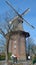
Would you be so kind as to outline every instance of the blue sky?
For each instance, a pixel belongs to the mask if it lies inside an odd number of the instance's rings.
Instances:
[[[30,37],[32,37],[35,40],[35,43],[36,43],[36,0],[7,0],[8,1],[13,5],[14,8],[18,11],[19,14],[20,14],[25,11],[27,8],[30,8],[30,12],[27,13],[25,16],[22,17],[24,18],[31,24],[35,27],[35,29],[31,29],[31,28],[25,24],[25,22],[23,23],[23,28],[25,31],[28,31],[30,33]],[[9,6],[5,3],[6,0],[0,0],[0,25],[4,24],[5,22],[4,22],[5,12],[7,12],[8,11],[9,12],[9,10],[11,10],[11,8],[9,8]],[[11,17],[13,16],[10,14]],[[11,13],[11,12],[10,13]],[[2,21],[2,22],[1,22]]]

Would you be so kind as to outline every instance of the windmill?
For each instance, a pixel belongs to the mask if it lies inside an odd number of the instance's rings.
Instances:
[[[11,53],[12,51],[12,55],[13,53],[16,57],[17,55],[17,59],[22,60],[26,60],[26,46],[25,48],[26,44],[26,38],[30,36],[28,32],[23,31],[23,29],[22,25],[23,21],[27,23],[30,27],[34,29],[35,27],[29,24],[23,17],[23,15],[25,15],[29,10],[29,8],[25,10],[22,14],[19,14],[13,7],[10,3],[11,2],[5,1],[9,6],[10,8],[14,10],[17,15],[14,19],[9,22],[11,24],[12,28],[12,33],[9,46],[10,46],[9,49]],[[12,25],[13,25],[13,26],[12,27]]]

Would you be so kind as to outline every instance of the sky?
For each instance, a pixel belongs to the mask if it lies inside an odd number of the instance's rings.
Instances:
[[[23,28],[25,31],[30,33],[30,37],[32,37],[36,45],[36,1],[36,0],[8,0],[6,1],[9,1],[11,4],[16,10],[19,14],[23,13],[27,8],[30,8],[30,11],[24,16],[22,17],[26,19],[24,20],[26,20],[32,25],[35,27],[35,29],[33,29],[24,22],[23,23]],[[4,25],[5,21],[4,20],[5,16],[5,12],[9,11],[8,12],[10,11],[10,17],[12,17],[12,11],[10,7],[5,3],[6,0],[0,0],[0,26],[3,25]],[[1,35],[0,38],[2,37],[3,38]]]

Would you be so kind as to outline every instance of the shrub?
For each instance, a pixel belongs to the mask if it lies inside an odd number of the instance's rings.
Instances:
[[[1,54],[0,56],[0,60],[5,60],[5,56],[6,58],[5,54]]]
[[[33,59],[33,64],[36,63],[36,54]]]
[[[9,57],[13,54],[12,53],[8,53],[8,59],[11,60],[11,57]]]

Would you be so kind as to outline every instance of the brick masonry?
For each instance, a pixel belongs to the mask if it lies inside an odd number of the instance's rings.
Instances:
[[[17,56],[17,59],[22,60],[26,60],[26,47],[25,49],[26,40],[25,36],[23,34],[17,33],[18,34],[13,34],[11,37],[9,45],[9,52],[10,52],[16,56]]]

